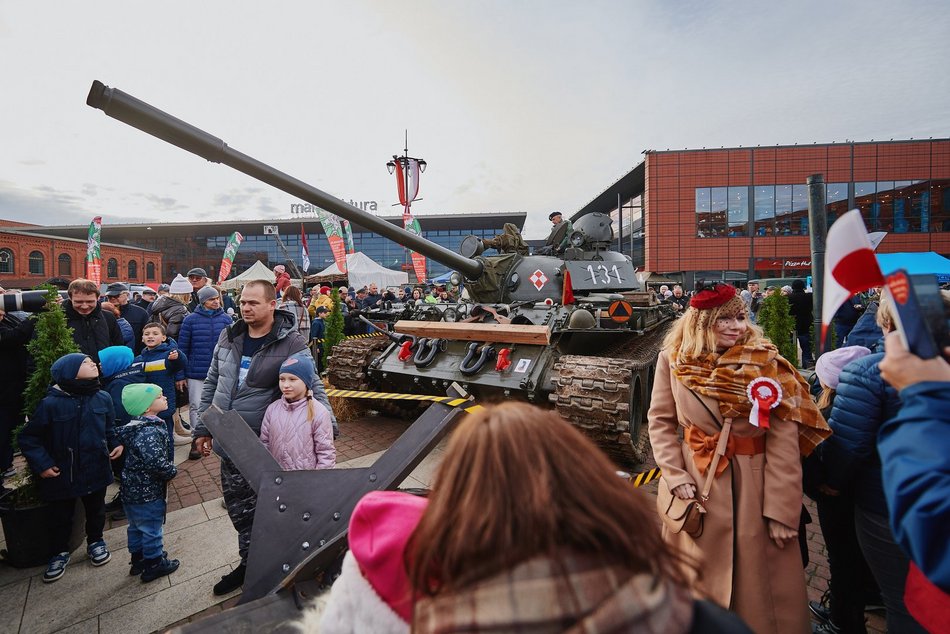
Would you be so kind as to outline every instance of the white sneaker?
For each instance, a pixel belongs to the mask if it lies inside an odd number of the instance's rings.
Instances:
[[[192,441],[192,438],[188,436],[180,436],[176,434],[174,437],[174,445],[179,446],[190,445]]]

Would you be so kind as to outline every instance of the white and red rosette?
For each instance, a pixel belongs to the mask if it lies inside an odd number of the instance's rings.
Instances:
[[[751,424],[762,429],[769,429],[769,420],[770,410],[776,408],[782,400],[783,393],[780,384],[772,378],[760,377],[750,382],[747,388],[747,393],[752,405],[749,420]]]

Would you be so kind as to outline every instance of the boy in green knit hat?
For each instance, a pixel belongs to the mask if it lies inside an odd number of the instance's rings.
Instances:
[[[168,402],[160,386],[148,383],[126,385],[122,391],[122,405],[133,418],[129,423],[117,430],[126,447],[126,461],[122,474],[121,491],[124,509],[128,518],[128,547],[131,554],[131,575],[140,575],[143,582],[149,582],[173,572],[181,565],[177,559],[169,560],[163,548],[163,527],[166,510],[166,483],[176,475],[177,469],[169,458],[170,440],[164,420],[158,415],[168,408]]]

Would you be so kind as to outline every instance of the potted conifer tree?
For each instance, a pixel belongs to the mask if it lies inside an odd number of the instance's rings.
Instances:
[[[0,554],[5,562],[16,567],[32,567],[46,564],[49,556],[48,548],[50,519],[48,515],[49,507],[39,499],[31,474],[25,473],[11,479],[12,491],[5,495],[0,503],[0,518],[7,547]],[[64,312],[58,302],[58,290],[54,287],[45,284],[42,289],[47,291],[46,309],[30,317],[35,320],[34,336],[27,348],[34,363],[34,370],[29,379],[24,395],[24,414],[29,417],[46,394],[51,382],[51,366],[60,356],[79,351],[72,337],[72,330],[67,325]],[[78,503],[74,518],[69,544],[70,552],[83,542],[85,517],[83,506]],[[25,424],[14,431],[14,440],[18,437]]]

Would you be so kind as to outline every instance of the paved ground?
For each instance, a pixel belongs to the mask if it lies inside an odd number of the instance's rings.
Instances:
[[[105,538],[113,553],[113,561],[99,569],[88,565],[83,548],[75,553],[65,576],[53,585],[41,583],[42,568],[19,570],[0,565],[0,632],[43,633],[51,632],[90,633],[127,633],[160,631],[200,619],[235,604],[237,597],[214,597],[210,588],[237,563],[236,535],[221,505],[219,462],[213,455],[196,461],[187,460],[188,446],[175,449],[179,472],[169,488],[169,511],[166,526],[166,546],[171,555],[182,559],[182,566],[175,574],[146,585],[128,574],[124,522],[107,522]],[[374,416],[366,416],[341,426],[341,436],[337,442],[339,467],[357,467],[372,463],[407,427],[406,422]],[[826,552],[816,520],[806,529],[811,562],[807,569],[809,599],[818,599],[827,587],[828,572]],[[441,446],[402,485],[408,487],[427,487],[441,453]],[[885,632],[883,617],[869,613],[869,633]],[[815,509],[810,505],[812,516],[818,518]],[[655,485],[644,489],[653,494]]]

